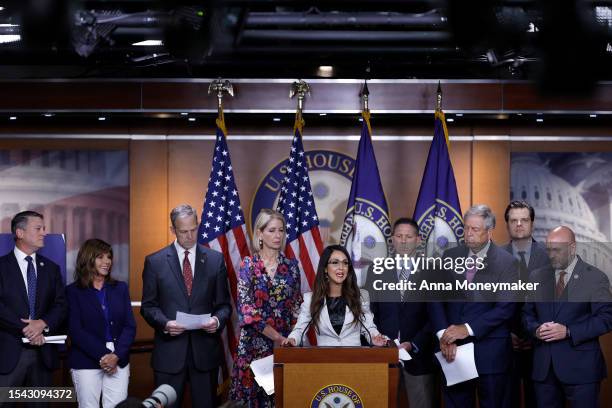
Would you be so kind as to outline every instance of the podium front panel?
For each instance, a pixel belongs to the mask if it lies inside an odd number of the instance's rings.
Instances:
[[[299,364],[285,363],[283,369],[284,373],[283,390],[283,407],[312,407],[343,406],[350,401],[357,408],[363,407],[372,408],[388,408],[388,400],[389,368],[388,364],[372,363],[318,363],[314,364],[304,363]]]

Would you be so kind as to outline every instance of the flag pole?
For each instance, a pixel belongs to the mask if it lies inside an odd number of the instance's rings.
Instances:
[[[299,79],[292,84],[289,95],[291,99],[297,96],[297,106],[294,130],[298,130],[301,134],[303,130],[304,122],[302,114],[306,95],[311,96],[311,89],[310,85],[303,80]]]
[[[229,80],[223,80],[222,78],[218,78],[209,85],[208,92],[209,95],[216,94],[217,98],[218,106],[218,113],[217,124],[223,132],[224,136],[227,136],[227,131],[225,126],[223,110],[223,98],[225,94],[227,94],[234,98],[234,91],[233,86]]]
[[[436,107],[436,111],[441,111],[442,109],[442,97],[443,95],[440,82],[439,80],[437,90]]]
[[[362,107],[362,117],[365,122],[367,126],[370,138],[372,137],[372,131],[370,121],[369,98],[370,93],[367,84],[367,78],[363,85],[359,95],[361,99]]]

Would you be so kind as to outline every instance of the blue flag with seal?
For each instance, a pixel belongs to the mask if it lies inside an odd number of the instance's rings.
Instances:
[[[458,243],[464,242],[464,229],[462,216],[454,174],[449,154],[449,141],[445,118],[443,111],[438,109],[435,113],[434,135],[428,156],[415,209],[414,218],[419,226],[419,234],[423,243],[427,245],[427,255],[440,255],[447,249]]]
[[[386,257],[388,253],[387,249],[391,235],[391,225],[389,221],[388,207],[382,186],[371,138],[370,113],[365,109],[362,113],[363,123],[353,178],[344,221],[342,229],[340,242],[350,253],[360,286],[364,285],[368,266],[375,257]]]

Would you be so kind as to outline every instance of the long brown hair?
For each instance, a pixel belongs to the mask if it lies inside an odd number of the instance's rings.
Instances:
[[[348,252],[342,245],[330,245],[325,248],[320,258],[315,279],[310,309],[312,320],[312,324],[318,329],[318,324],[322,307],[329,292],[329,282],[326,269],[330,258],[334,251],[342,252],[346,257],[349,263],[347,276],[342,285],[342,296],[346,302],[354,318],[353,324],[357,324],[362,313],[360,295],[360,291],[357,282],[357,278]]]
[[[84,288],[92,286],[94,278],[96,275],[95,260],[99,255],[108,254],[112,261],[113,257],[113,251],[111,245],[100,239],[90,239],[85,241],[79,250],[77,257],[74,278],[78,286]],[[111,276],[112,264],[108,274],[105,278],[105,282],[112,284],[116,282]]]

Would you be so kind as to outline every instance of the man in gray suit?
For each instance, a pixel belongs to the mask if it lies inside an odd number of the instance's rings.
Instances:
[[[511,239],[509,243],[503,247],[519,261],[519,278],[523,281],[529,281],[531,273],[536,269],[550,267],[550,262],[544,245],[535,241],[532,236],[535,217],[535,209],[525,201],[512,201],[507,207],[504,215],[508,233]],[[511,385],[512,407],[519,407],[521,396],[521,382],[523,386],[524,408],[535,407],[535,400],[534,385],[531,377],[533,361],[533,347],[531,336],[522,328],[521,317],[522,304],[518,307],[512,324],[513,362]]]
[[[193,407],[215,407],[217,375],[223,352],[220,335],[231,313],[226,268],[222,254],[197,244],[198,221],[196,212],[190,205],[178,205],[170,214],[172,232],[177,238],[172,244],[146,257],[143,274],[143,291],[141,313],[144,318],[155,330],[154,345],[151,363],[154,370],[155,385],[168,384],[175,388],[178,397],[174,407],[181,407],[184,385],[189,380]],[[212,319],[199,329],[187,331],[175,321],[178,311],[195,315],[211,313]]]

